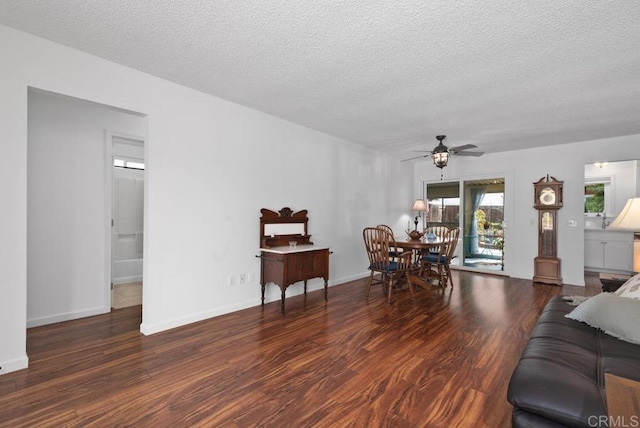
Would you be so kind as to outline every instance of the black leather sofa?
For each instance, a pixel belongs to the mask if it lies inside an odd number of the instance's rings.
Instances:
[[[511,378],[508,390],[508,400],[513,406],[512,427],[594,427],[607,426],[607,410],[604,375],[608,373],[640,381],[640,346],[617,339],[585,324],[563,317],[575,308],[558,296],[551,299],[545,307],[536,325]]]

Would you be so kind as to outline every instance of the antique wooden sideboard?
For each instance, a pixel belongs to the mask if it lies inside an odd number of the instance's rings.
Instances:
[[[264,305],[266,283],[273,283],[279,286],[281,290],[281,313],[285,313],[285,294],[287,287],[297,282],[304,281],[304,290],[305,296],[307,291],[307,280],[315,278],[324,278],[324,299],[328,302],[329,259],[330,249],[325,246],[314,246],[308,233],[308,218],[306,209],[294,213],[290,208],[284,207],[278,213],[264,208],[261,210],[260,225],[260,249],[261,269],[261,293],[262,305]]]

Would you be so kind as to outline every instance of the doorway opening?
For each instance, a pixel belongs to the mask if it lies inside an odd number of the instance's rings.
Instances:
[[[27,328],[35,327],[109,312],[111,308],[111,226],[112,178],[111,163],[112,141],[106,130],[118,130],[122,137],[144,136],[138,140],[146,140],[147,120],[144,114],[125,110],[35,88],[28,88],[27,141]]]
[[[110,227],[111,253],[111,308],[118,309],[142,304],[143,265],[144,251],[143,245],[144,237],[144,141],[140,138],[136,138],[108,133],[112,151],[109,168],[111,172],[111,208],[110,213],[111,223]]]

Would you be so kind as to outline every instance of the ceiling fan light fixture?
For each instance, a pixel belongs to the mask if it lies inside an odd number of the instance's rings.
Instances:
[[[447,166],[449,156],[449,152],[447,147],[441,142],[447,137],[443,135],[440,135],[435,138],[439,141],[438,146],[432,151],[432,155],[434,163],[437,167],[441,169]]]
[[[433,159],[435,166],[442,169],[443,168],[447,166],[448,161],[449,153],[445,151],[446,152],[433,153]]]
[[[427,154],[402,160],[403,162],[415,159],[430,157],[432,158],[436,167],[442,169],[447,166],[450,155],[471,156],[477,157],[483,155],[483,152],[466,151],[470,149],[478,147],[473,144],[466,144],[459,146],[450,148],[444,145],[443,141],[447,137],[444,135],[439,135],[435,137],[440,143],[431,151]]]

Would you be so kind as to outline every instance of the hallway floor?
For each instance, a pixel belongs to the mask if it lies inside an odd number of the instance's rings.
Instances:
[[[113,285],[112,298],[112,309],[119,309],[134,306],[142,304],[142,281],[137,282]]]

